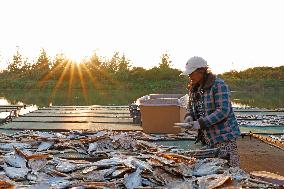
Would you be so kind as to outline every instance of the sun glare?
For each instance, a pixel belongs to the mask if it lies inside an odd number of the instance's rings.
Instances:
[[[84,60],[88,58],[88,57],[91,55],[83,52],[77,51],[75,51],[73,52],[64,53],[68,59],[69,59],[73,62],[78,65],[79,64]]]

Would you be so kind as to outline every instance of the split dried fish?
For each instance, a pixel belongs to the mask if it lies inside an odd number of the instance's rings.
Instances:
[[[92,171],[87,173],[83,178],[84,181],[106,181],[106,177],[107,177],[113,173],[115,169],[116,168],[108,168],[110,169],[94,170]]]
[[[22,143],[15,142],[11,142],[11,143],[0,144],[0,150],[10,151],[14,149],[14,147],[21,149],[28,148],[30,147],[30,144]]]
[[[16,154],[14,155],[7,155],[7,153],[4,157],[4,161],[9,165],[13,167],[19,168],[26,167],[26,163],[27,163],[26,159],[25,159],[22,157]]]
[[[233,180],[237,187],[250,187],[261,188],[274,186],[269,183],[253,178],[241,169],[231,168],[227,167],[227,161],[217,158],[209,158],[201,159],[192,157],[204,157],[214,154],[215,151],[202,149],[188,152],[175,149],[172,147],[162,147],[148,141],[161,139],[166,140],[183,138],[190,138],[189,135],[149,135],[142,132],[130,132],[108,131],[104,130],[99,132],[75,131],[58,133],[48,132],[22,131],[11,134],[0,134],[0,148],[2,157],[0,159],[3,169],[0,173],[0,180],[10,183],[18,188],[32,188],[36,189],[53,188],[153,188],[192,188],[226,186],[222,184],[231,184],[227,181]]]
[[[220,174],[221,175],[210,175],[203,177],[199,178],[198,180],[198,184],[200,189],[214,189],[218,187],[220,187],[226,183],[230,183],[229,184],[228,186],[232,185],[231,178],[231,177]]]
[[[134,169],[128,168],[120,168],[122,169],[118,169],[113,172],[111,176],[114,177],[119,177],[124,174],[131,171],[132,170]]]
[[[176,188],[181,189],[193,189],[195,188],[192,180],[188,181],[181,181],[171,182],[166,185],[166,188],[169,189],[178,189]]]
[[[140,168],[139,170],[138,168],[135,172],[128,174],[125,175],[124,180],[125,187],[128,189],[132,189],[142,185],[142,178],[140,174],[141,172]]]
[[[14,189],[14,185],[8,182],[4,181],[0,181],[0,188],[7,189]]]
[[[60,172],[67,173],[74,171],[81,168],[82,167],[80,167],[76,164],[71,163],[67,162],[61,162],[56,166],[56,170]]]
[[[29,170],[29,169],[25,167],[17,168],[13,167],[9,167],[5,164],[1,167],[3,167],[6,174],[10,179],[19,180],[24,180],[26,175],[28,174]]]
[[[45,167],[47,163],[47,159],[44,157],[42,158],[33,158],[28,161],[28,167],[34,172],[38,171]]]
[[[223,171],[224,170],[224,166],[227,162],[227,161],[222,159],[216,158],[206,158],[208,159],[200,160],[196,163],[194,167],[193,174],[195,176],[204,176],[218,173]]]
[[[41,143],[38,147],[37,151],[42,151],[47,150],[51,147],[53,146],[54,142],[41,142]]]

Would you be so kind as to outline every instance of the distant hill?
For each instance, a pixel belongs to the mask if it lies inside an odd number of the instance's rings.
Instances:
[[[280,89],[278,88],[284,89],[284,66],[281,66],[277,67],[256,67],[247,69],[243,71],[234,71],[226,72],[222,74],[219,75],[219,77],[223,78],[230,86],[232,90],[254,90],[275,89]]]
[[[227,79],[239,79],[258,80],[284,80],[284,66],[279,66],[281,67],[256,67],[247,69],[243,71],[237,72],[239,71],[234,71],[226,72],[220,75],[222,78]]]

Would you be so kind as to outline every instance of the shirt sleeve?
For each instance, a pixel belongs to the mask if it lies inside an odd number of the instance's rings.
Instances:
[[[231,107],[230,98],[230,91],[228,85],[222,82],[218,83],[217,83],[216,87],[213,88],[213,94],[214,102],[213,102],[215,106],[215,111],[208,115],[198,120],[201,126],[201,128],[207,128],[220,122],[226,119],[228,116],[230,112]]]
[[[191,100],[193,99],[189,99],[188,104],[186,109],[186,113],[184,117],[184,119],[188,116],[192,116],[190,117],[194,118],[194,114],[192,106],[192,101]],[[190,97],[190,94],[189,95]]]

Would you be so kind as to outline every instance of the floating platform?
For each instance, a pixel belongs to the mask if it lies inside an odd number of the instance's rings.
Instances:
[[[82,130],[96,131],[101,130],[108,130],[131,131],[143,131],[142,127],[138,124],[133,124],[133,119],[130,115],[128,106],[100,106],[96,105],[94,106],[53,106],[46,108],[41,108],[30,113],[21,116],[14,119],[10,122],[6,124],[1,125],[1,129],[24,130],[34,130],[57,131]]]

